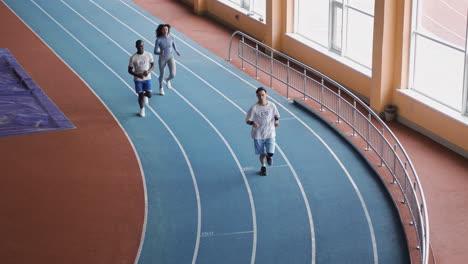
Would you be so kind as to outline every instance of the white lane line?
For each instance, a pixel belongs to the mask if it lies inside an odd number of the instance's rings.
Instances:
[[[300,190],[306,209],[308,217],[310,231],[311,247],[311,255],[312,263],[315,264],[316,249],[316,245],[314,225],[313,218],[310,205],[309,200],[298,175],[294,167],[290,162],[286,155],[278,144],[276,144],[278,150],[284,159],[292,174]],[[204,82],[207,86],[211,88],[223,97],[242,112],[245,116],[246,112],[243,109],[229,98],[227,97],[221,92],[201,77],[182,64],[179,64],[184,68],[198,78]]]
[[[253,244],[256,245],[257,241],[257,235],[256,228],[257,230],[256,220],[255,205],[254,205],[252,193],[245,174],[236,155],[227,141],[219,131],[205,115],[201,112],[174,88],[170,90],[172,90],[199,114],[215,131],[225,144],[228,149],[233,157],[242,175],[247,188],[251,205],[252,210],[253,224],[254,236],[253,240]],[[80,16],[102,34],[114,43],[121,49],[130,56],[131,54],[119,45],[106,34],[82,16]],[[197,241],[193,258],[191,262],[195,263],[198,255],[200,235],[197,231]],[[120,20],[117,19],[112,15],[95,2],[91,0],[89,1],[94,4],[109,15],[123,24]],[[256,247],[254,245],[252,255],[252,263],[256,262],[255,261],[256,251]],[[127,26],[127,27],[138,36],[143,37],[137,32]],[[68,5],[66,5],[70,8],[77,14],[79,13],[73,9]],[[153,75],[157,76],[157,73],[152,72]],[[146,41],[151,44],[147,39]],[[201,220],[198,224],[200,225]],[[63,2],[62,0],[59,1]]]
[[[178,145],[185,159],[193,180],[196,194],[197,204],[198,217],[197,234],[197,245],[198,247],[201,228],[201,206],[199,193],[198,186],[194,172],[192,166],[184,149],[180,142],[177,138],[173,132],[166,123],[156,112],[150,105],[149,108],[161,122],[165,127],[171,135]],[[95,54],[90,50],[79,40],[64,27],[33,0],[30,1],[34,4],[53,21],[76,41],[120,80],[121,80],[134,95],[136,95],[133,88],[129,86],[127,82],[126,82],[114,71]],[[135,264],[138,263],[141,253],[143,244],[145,237],[147,225],[148,204],[147,193],[146,181],[144,175],[141,162],[134,146],[133,143],[131,143],[137,157],[140,168],[142,174],[144,186],[145,200],[145,213],[142,233],[141,237],[138,251],[137,256],[134,262]],[[96,95],[101,101],[101,99]],[[124,133],[128,136],[126,132]],[[110,113],[112,114],[109,108]]]
[[[276,100],[270,96],[270,99],[276,103],[295,118],[310,131],[313,135],[317,137],[320,141],[332,155],[337,162],[345,173],[352,185],[359,198],[360,202],[365,214],[369,229],[372,243],[374,258],[374,264],[378,264],[378,259],[377,244],[374,230],[371,218],[364,200],[359,190],[352,177],[344,165],[338,157],[323,139],[309,126],[305,122]],[[194,51],[198,53],[210,61],[217,65],[242,81],[252,88],[258,88],[237,74],[227,68],[208,56],[204,54],[191,45],[186,42],[182,39],[174,35],[177,39],[189,47]],[[158,25],[158,24],[140,12],[121,0],[118,0],[123,4],[147,20],[154,25]],[[312,263],[315,264],[315,253],[314,253]],[[315,244],[314,246],[313,253],[315,250]]]
[[[310,207],[309,201],[306,194],[301,182],[294,168],[284,153],[278,145],[278,149],[285,160],[287,162],[299,188],[304,201],[308,216],[311,238],[311,254],[312,264],[315,264],[316,260],[315,232],[314,229],[312,214]],[[183,64],[178,61],[175,62],[191,73],[223,97],[242,112],[245,116],[246,113],[243,109],[213,86],[204,79],[195,73]],[[100,6],[93,1],[89,0],[99,8],[109,15],[122,25],[136,34],[141,38],[150,44],[153,43],[144,37]],[[257,232],[256,221],[254,221],[255,225],[253,229],[254,229],[254,239],[253,247],[254,245],[252,256],[251,263],[254,264],[255,260],[257,239]],[[251,195],[250,187],[248,187],[250,200],[252,199],[252,210],[253,217],[255,214],[255,208],[253,204],[253,199]],[[246,186],[249,186],[247,180],[241,167],[239,167],[243,175]],[[198,52],[197,50],[183,41],[187,45]],[[147,19],[144,15],[135,10],[137,12],[141,15]],[[125,2],[124,4],[128,6]],[[177,35],[176,38],[181,39],[177,37]]]
[[[211,60],[215,63],[222,67],[233,74],[233,75],[237,77],[251,86],[255,88],[252,84],[249,83],[245,80],[238,76],[238,75],[227,69],[225,67],[214,61],[210,58],[203,54],[199,52],[201,54]],[[284,105],[279,104],[280,106],[286,110],[286,111],[291,113],[292,114],[288,109],[283,106]],[[300,120],[301,124],[302,123],[312,131],[310,132],[313,132],[310,127],[309,127],[304,123]],[[376,247],[374,245],[374,258],[376,258],[376,253],[375,249]],[[361,202],[363,202],[362,198],[360,195]],[[342,162],[341,164],[340,162],[340,166],[343,166]],[[373,234],[373,230],[371,230],[371,234]],[[347,172],[347,176],[350,177],[350,176]],[[353,185],[356,189],[356,185],[354,184]],[[368,217],[368,215],[366,212],[366,217]],[[323,144],[325,142],[321,140]],[[194,50],[198,52],[195,48]],[[335,154],[334,156],[336,158],[337,158]],[[191,46],[187,44],[187,45],[191,47]],[[277,100],[272,99],[275,101]],[[182,42],[186,43],[183,41],[182,41]],[[367,208],[364,209],[367,210]],[[375,239],[372,240],[375,241]],[[315,132],[314,134],[316,135]],[[369,221],[369,218],[368,219]],[[315,261],[315,258],[314,259]]]
[[[119,126],[126,137],[132,149],[137,161],[141,176],[143,185],[144,197],[144,217],[143,222],[140,242],[140,246],[138,251],[138,255],[140,254],[142,241],[144,241],[146,232],[148,207],[148,202],[147,187],[145,175],[141,161],[135,146],[133,142],[123,126],[107,105],[82,77],[65,61],[60,55],[56,53],[52,47],[51,47],[20,17],[3,1],[2,1],[10,10],[25,26],[29,28],[31,32],[37,36],[43,43],[45,45],[74,73],[87,87],[91,91],[107,110],[109,114],[113,117],[115,121]],[[44,10],[39,7],[42,11]],[[33,3],[37,5],[34,1]]]
[[[172,90],[178,95],[195,111],[207,122],[218,135],[224,143],[228,149],[234,160],[238,168],[242,175],[242,177],[246,186],[251,206],[252,217],[253,219],[252,225],[253,231],[253,246],[252,250],[251,263],[254,264],[256,256],[257,232],[257,222],[255,206],[251,189],[249,183],[240,163],[235,153],[227,141],[222,134],[210,120],[201,112],[188,100],[177,91],[176,89],[172,88]],[[194,258],[193,263],[197,262]]]
[[[284,159],[291,171],[300,190],[303,199],[305,204],[306,209],[308,216],[309,225],[311,238],[311,247],[312,264],[315,264],[316,248],[315,232],[314,227],[312,214],[310,204],[306,193],[301,182],[299,177],[296,172],[293,166],[289,161],[289,160],[278,144],[276,144],[278,150]],[[202,81],[209,87],[223,97],[238,109],[246,116],[246,112],[238,105],[229,98],[227,97],[212,85],[208,82],[181,63],[179,63],[180,65],[195,76]]]

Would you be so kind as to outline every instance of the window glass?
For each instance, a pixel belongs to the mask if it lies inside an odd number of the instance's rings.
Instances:
[[[247,10],[250,10],[250,1],[248,0],[242,0],[241,3],[241,7]]]
[[[374,13],[374,0],[349,0],[348,3],[348,5],[354,8],[362,11],[369,14],[373,15]]]
[[[347,19],[347,39],[346,43],[347,47],[345,56],[367,67],[371,68],[372,64],[373,36],[373,24],[374,20],[373,17],[364,14],[351,9],[349,9]]]
[[[328,48],[329,38],[329,2],[328,0],[296,0],[296,33]]]
[[[466,30],[467,20],[468,0],[447,0],[443,1],[439,0],[419,0],[419,22],[417,26],[419,32],[435,37],[445,42],[463,49],[465,45]]]
[[[252,8],[253,12],[254,12],[262,17],[265,17],[266,9],[266,0],[252,0],[253,4],[250,6],[254,7]]]
[[[349,65],[361,69],[371,69],[372,65],[372,56],[374,12],[374,0],[295,0],[295,33],[326,47],[329,51],[337,54],[344,59],[338,58]],[[328,54],[336,58],[336,54]]]
[[[468,0],[446,0],[442,1],[438,0],[418,0],[413,6],[413,16],[416,16],[414,28],[415,29],[412,35],[413,46],[412,53],[412,63],[413,67],[410,73],[412,78],[412,83],[409,84],[410,88],[442,104],[460,112],[466,112],[462,108],[463,101],[467,101],[464,83],[464,78],[468,77],[464,75],[465,63],[465,49],[467,18],[466,14],[468,6]]]
[[[458,51],[421,36],[417,36],[415,41],[416,45],[414,80],[414,89],[430,98],[443,104],[457,111],[461,111],[462,101],[463,84],[464,64],[464,56],[463,52]]]

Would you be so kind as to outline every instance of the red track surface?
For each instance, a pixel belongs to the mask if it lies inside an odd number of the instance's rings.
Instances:
[[[0,233],[2,237],[0,244],[0,262],[9,264],[26,263],[75,263],[98,264],[133,263],[138,249],[143,221],[144,203],[142,180],[135,155],[124,134],[112,117],[85,84],[26,27],[0,1],[0,47],[9,49],[29,74],[78,129],[37,134],[0,138]],[[468,192],[468,164],[465,159],[418,133],[394,121],[388,124],[403,144],[411,158],[421,179],[428,202],[431,228],[431,240],[438,264],[464,263],[468,257],[465,247],[467,234],[466,223]],[[232,31],[192,13],[190,9],[174,0],[133,1],[222,58],[226,58],[229,38]]]
[[[40,263],[133,263],[139,245],[144,213],[144,201],[142,180],[139,167],[134,152],[125,135],[117,123],[87,86],[34,34],[0,1],[0,47],[8,48],[20,64],[77,128],[72,130],[0,138],[0,196],[1,220],[0,231],[2,242],[0,248],[0,262],[9,264]]]

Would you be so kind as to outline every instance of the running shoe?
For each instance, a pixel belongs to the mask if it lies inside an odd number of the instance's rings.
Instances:
[[[145,108],[141,108],[140,111],[139,116],[141,117],[145,117]]]

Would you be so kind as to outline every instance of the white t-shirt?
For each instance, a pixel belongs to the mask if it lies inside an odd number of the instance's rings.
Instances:
[[[259,124],[259,128],[254,128],[252,125],[251,135],[253,139],[264,139],[271,138],[276,136],[274,123],[275,119],[274,120],[275,114],[279,119],[279,113],[274,103],[268,101],[267,105],[263,106],[257,103],[251,107],[246,116],[246,121],[250,120],[255,122]]]
[[[134,68],[134,72],[138,74],[143,72],[149,70],[151,66],[151,63],[154,63],[153,55],[151,53],[144,51],[144,53],[140,55],[141,54],[136,53],[130,57],[129,66]],[[142,79],[135,76],[134,75],[134,80],[137,81],[142,81],[151,79],[151,74],[148,74],[147,76]]]

